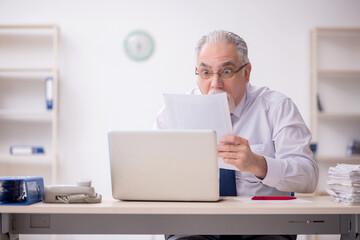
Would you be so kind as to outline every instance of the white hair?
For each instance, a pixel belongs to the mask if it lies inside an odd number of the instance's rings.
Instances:
[[[209,34],[202,37],[197,44],[195,51],[196,51],[196,55],[197,57],[199,53],[204,44],[208,43],[217,43],[232,44],[236,47],[240,60],[243,64],[248,63],[249,63],[248,54],[248,50],[246,42],[240,37],[234,33],[222,30],[217,30],[215,31],[209,33]]]

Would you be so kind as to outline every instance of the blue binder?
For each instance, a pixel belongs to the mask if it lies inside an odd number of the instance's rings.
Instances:
[[[53,77],[47,77],[45,80],[45,91],[46,105],[46,109],[48,110],[52,110],[53,108],[53,91],[54,91],[53,87],[54,81]]]
[[[42,201],[43,197],[44,189],[44,182],[42,177],[0,177],[0,205],[26,205],[40,201]]]

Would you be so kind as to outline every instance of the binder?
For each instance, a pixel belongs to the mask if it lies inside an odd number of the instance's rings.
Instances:
[[[43,147],[39,146],[31,146],[19,145],[15,145],[10,147],[10,154],[15,155],[25,155],[40,154],[44,154],[45,152]]]
[[[48,110],[52,110],[53,108],[53,94],[54,96],[53,90],[54,92],[53,86],[54,82],[53,77],[47,77],[45,80],[45,91],[46,105],[46,109]]]
[[[42,177],[22,177],[0,177],[0,205],[26,205],[41,201],[42,201],[44,192],[44,182]]]

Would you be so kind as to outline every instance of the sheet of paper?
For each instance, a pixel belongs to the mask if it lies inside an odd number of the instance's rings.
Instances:
[[[252,200],[250,196],[249,198],[235,198],[236,200],[248,203],[255,203],[272,204],[284,204],[301,203],[310,203],[311,201],[298,198],[291,200]]]
[[[233,134],[230,113],[228,105],[226,93],[219,93],[221,94],[205,95],[196,95],[174,94],[164,94],[166,109],[170,127],[174,129],[211,129],[216,131],[218,143],[220,138],[226,136]],[[237,170],[234,166],[227,164],[226,165],[220,157],[218,161],[219,168],[232,169]]]

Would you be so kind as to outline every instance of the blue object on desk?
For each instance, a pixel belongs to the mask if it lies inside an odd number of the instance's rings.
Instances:
[[[42,177],[0,177],[0,205],[26,205],[40,201],[43,199],[44,187],[44,182]]]

